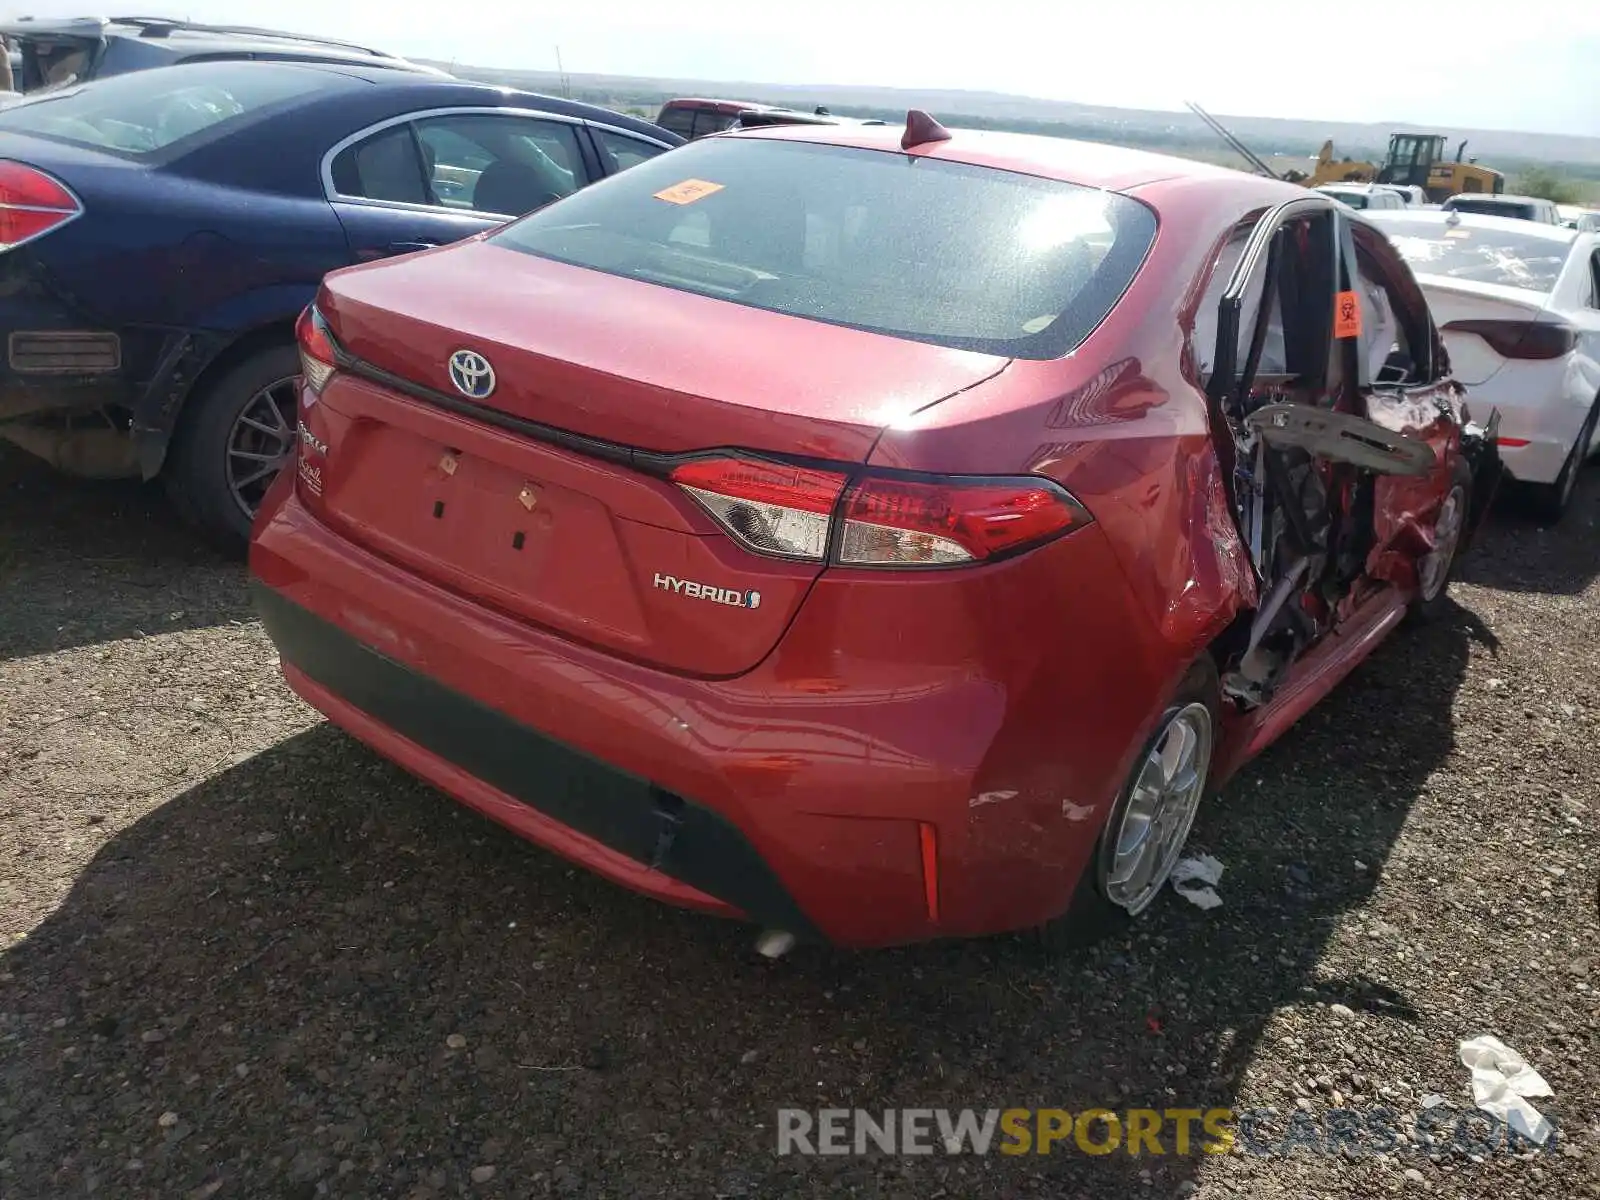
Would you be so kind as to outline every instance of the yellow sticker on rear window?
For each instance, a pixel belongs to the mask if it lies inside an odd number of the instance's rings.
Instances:
[[[690,204],[723,189],[724,185],[717,183],[696,179],[689,179],[655,193],[655,197],[667,202],[681,205]]]
[[[1470,232],[1466,230],[1446,230],[1444,236],[1448,238],[1462,239],[1470,237]]]

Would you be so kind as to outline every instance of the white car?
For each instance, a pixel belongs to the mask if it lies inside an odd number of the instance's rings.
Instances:
[[[1600,212],[1572,205],[1559,205],[1558,210],[1562,224],[1582,232],[1600,232]]]
[[[1317,186],[1313,189],[1342,202],[1350,207],[1365,211],[1399,210],[1408,207],[1407,198],[1397,189],[1388,185],[1361,183],[1331,183]]]
[[[1441,206],[1444,210],[1472,214],[1500,216],[1559,226],[1563,224],[1558,207],[1550,200],[1540,197],[1511,194],[1460,193],[1446,199]]]
[[[1530,487],[1546,518],[1557,521],[1568,507],[1579,470],[1600,444],[1600,235],[1525,220],[1441,211],[1367,212],[1367,217],[1386,234],[1412,268],[1445,341],[1454,376],[1467,387],[1470,407],[1486,415],[1490,404],[1503,413],[1497,446],[1509,476]]]

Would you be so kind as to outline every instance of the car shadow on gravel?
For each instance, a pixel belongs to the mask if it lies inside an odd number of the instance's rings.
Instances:
[[[90,482],[66,478],[17,450],[0,444],[0,623],[0,662],[63,649],[252,618],[240,565],[217,554],[169,508],[159,486],[125,482]]]
[[[1461,563],[1461,581],[1510,592],[1573,596],[1583,593],[1600,573],[1600,556],[1592,548],[1600,529],[1600,462],[1590,463],[1580,475],[1570,506],[1558,527],[1547,527],[1532,514],[1524,498],[1513,491],[1499,498],[1473,552]]]
[[[1170,1195],[1199,1171],[1195,1157],[1088,1156],[1065,1145],[1047,1157],[779,1157],[775,1132],[778,1108],[1232,1107],[1267,1020],[1279,1007],[1339,1002],[1407,1022],[1421,1002],[1365,977],[1326,977],[1318,965],[1337,925],[1369,900],[1413,803],[1452,748],[1452,698],[1487,635],[1460,607],[1434,625],[1398,634],[1208,808],[1191,843],[1224,860],[1223,908],[1202,912],[1170,896],[1138,931],[1066,957],[1047,957],[1022,937],[857,954],[803,947],[775,964],[755,958],[750,929],[649,903],[522,843],[405,775],[322,723],[179,795],[109,841],[34,934],[0,956],[0,1189],[13,1196],[407,1196],[859,1196]]]

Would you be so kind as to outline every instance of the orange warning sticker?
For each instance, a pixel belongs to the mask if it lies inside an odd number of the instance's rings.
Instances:
[[[1471,236],[1469,231],[1465,230],[1446,230],[1444,236],[1448,238],[1459,239],[1469,238]]]
[[[724,185],[717,183],[696,179],[689,179],[655,193],[655,198],[675,204],[683,205],[692,203],[723,189]]]
[[[1335,326],[1334,335],[1336,339],[1354,338],[1359,336],[1361,327],[1360,307],[1357,293],[1353,291],[1339,292],[1336,298]]]

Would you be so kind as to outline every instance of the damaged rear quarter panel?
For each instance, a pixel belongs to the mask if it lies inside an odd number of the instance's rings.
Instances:
[[[1366,563],[1369,576],[1409,590],[1417,585],[1417,561],[1433,549],[1433,521],[1448,490],[1460,443],[1460,425],[1453,402],[1459,389],[1449,380],[1433,387],[1394,392],[1374,390],[1367,398],[1367,417],[1385,429],[1424,441],[1435,451],[1435,466],[1429,473],[1418,476],[1380,475],[1376,479],[1374,544]]]

